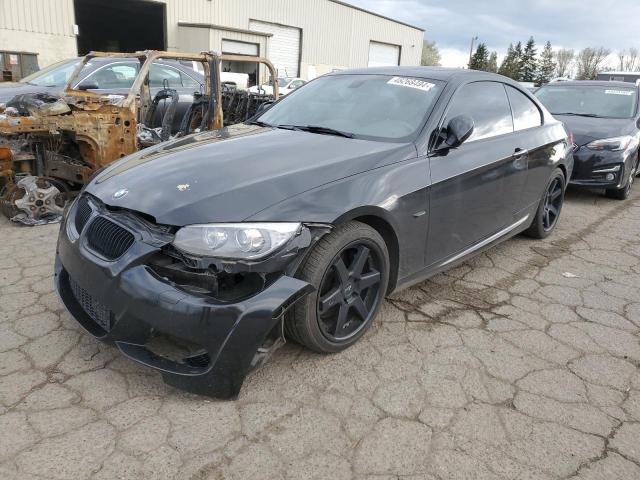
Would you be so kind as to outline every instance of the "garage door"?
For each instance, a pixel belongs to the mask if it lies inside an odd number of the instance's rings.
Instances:
[[[233,54],[244,55],[259,56],[259,45],[252,43],[229,40],[222,39],[222,54]]]
[[[370,42],[368,67],[391,66],[395,66],[399,65],[400,53],[400,46],[380,43],[374,41]]]
[[[299,77],[300,42],[300,29],[292,27],[254,20],[250,20],[250,30],[272,34],[269,40],[269,45],[267,54],[268,58],[274,65],[278,72],[278,77]]]

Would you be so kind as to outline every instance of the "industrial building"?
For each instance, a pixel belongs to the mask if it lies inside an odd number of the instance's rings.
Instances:
[[[424,31],[414,26],[361,9],[338,0],[0,0],[0,63],[6,80],[20,78],[34,70],[36,63],[41,68],[56,61],[84,54],[90,51],[130,51],[153,49],[192,52],[209,50],[225,53],[259,55],[270,59],[278,70],[278,75],[309,79],[336,69],[386,65],[416,65],[420,63]]]

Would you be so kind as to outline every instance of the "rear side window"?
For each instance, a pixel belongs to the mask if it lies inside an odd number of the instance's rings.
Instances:
[[[510,86],[505,86],[507,91],[513,114],[514,127],[515,131],[523,130],[536,127],[542,125],[542,119],[541,112],[535,104],[521,92]]]
[[[174,68],[153,63],[150,69],[149,78],[149,83],[151,87],[162,87],[166,84],[168,88],[178,88],[183,86],[181,72]]]
[[[474,132],[467,142],[506,134],[514,132],[512,115],[504,85],[497,82],[475,82],[465,85],[456,92],[450,105],[445,122],[445,127],[449,120],[459,115],[469,115],[474,121]]]

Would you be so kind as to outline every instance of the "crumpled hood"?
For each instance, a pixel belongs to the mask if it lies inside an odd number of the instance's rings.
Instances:
[[[603,139],[633,134],[637,130],[634,119],[614,119],[583,117],[578,116],[554,115],[554,117],[563,122],[567,128],[574,136],[574,142],[579,146],[583,146],[595,140]]]
[[[159,223],[179,226],[200,223],[241,221],[268,207],[303,192],[336,180],[416,156],[414,144],[385,143],[302,132],[243,125],[236,125],[217,132],[207,132],[186,137],[138,152],[107,167],[86,187],[86,191],[96,196],[108,205],[130,209],[152,215]],[[293,221],[305,219],[282,219]]]

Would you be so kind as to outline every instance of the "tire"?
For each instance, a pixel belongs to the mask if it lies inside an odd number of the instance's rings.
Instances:
[[[314,246],[296,276],[314,286],[315,291],[294,305],[285,320],[285,333],[287,337],[312,350],[321,353],[333,353],[341,351],[354,344],[371,326],[383,301],[388,287],[390,267],[388,251],[384,240],[376,230],[365,224],[354,221],[338,227],[324,237]]]
[[[607,189],[604,194],[609,198],[620,200],[626,200],[630,195],[632,187],[634,183],[635,178],[638,172],[638,162],[637,160],[634,166],[630,173],[627,181],[625,187],[618,189]]]
[[[532,223],[529,228],[523,233],[531,238],[542,239],[547,237],[554,231],[559,219],[564,201],[564,197],[566,180],[563,172],[560,168],[556,168],[552,173],[547,183],[534,218]],[[555,211],[549,210],[549,199],[553,202],[552,206]],[[556,216],[551,218],[552,214]],[[559,187],[559,194],[557,189]]]

